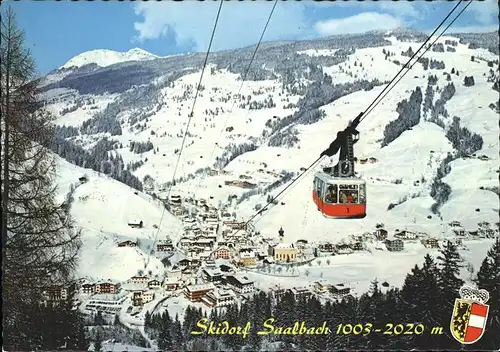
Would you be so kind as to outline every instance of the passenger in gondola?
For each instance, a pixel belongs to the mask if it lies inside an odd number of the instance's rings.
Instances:
[[[353,197],[352,193],[349,193],[347,196],[347,200],[346,198],[347,203],[353,203]]]
[[[340,194],[340,203],[341,203],[345,204],[347,201],[347,196],[345,192],[346,191],[341,191]]]
[[[336,185],[330,185],[328,188],[328,192],[326,196],[325,197],[325,201],[328,203],[337,203],[337,190]]]

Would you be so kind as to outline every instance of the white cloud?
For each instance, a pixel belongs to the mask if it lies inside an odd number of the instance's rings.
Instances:
[[[469,11],[473,12],[475,20],[483,25],[490,25],[496,23],[498,28],[498,23],[499,7],[497,0],[486,0],[481,2],[475,1],[471,4],[466,12]]]
[[[325,36],[339,34],[358,33],[362,33],[374,30],[387,30],[405,26],[404,25],[404,21],[388,14],[373,12],[364,12],[350,17],[320,21],[315,24],[315,28],[318,33]]]
[[[433,2],[363,2],[328,2],[314,3],[278,1],[277,5],[263,41],[271,41],[289,39],[311,39],[316,37],[338,34],[359,33],[375,30],[388,30],[400,27],[418,27],[429,24],[421,18],[428,18],[430,13],[437,11],[444,14],[451,9],[441,3]],[[175,45],[185,50],[203,51],[207,49],[219,5],[219,1],[187,1],[181,2],[166,1],[162,2],[142,2],[133,5],[136,15],[140,18],[133,24],[137,34],[134,40],[141,41],[164,38],[168,35],[175,37]],[[224,2],[212,48],[213,52],[255,44],[258,40],[274,2],[262,1],[241,2]],[[456,23],[457,27],[449,30],[457,32],[470,31],[483,32],[492,30],[492,25],[498,27],[498,6],[495,0],[487,0],[483,2],[474,2]],[[310,8],[315,8],[314,14],[343,12],[347,9],[366,11],[349,17],[326,19],[314,23],[315,15],[309,12]]]
[[[207,49],[217,12],[220,2],[200,2],[196,1],[179,2],[165,1],[163,2],[144,2],[133,5],[136,15],[143,17],[142,21],[135,22],[134,26],[137,32],[135,40],[142,41],[164,37],[170,33],[175,35],[175,39],[178,46],[190,47],[197,51],[203,51]],[[224,2],[222,8],[212,48],[214,50],[221,50],[249,45],[257,43],[274,2]],[[303,4],[279,1],[265,35],[264,41],[287,39],[298,35],[306,40],[310,35],[310,29],[303,13],[304,8]]]
[[[395,15],[399,17],[418,18],[422,16],[421,12],[417,9],[415,5],[409,2],[398,1],[398,2],[391,1],[389,2],[378,2],[373,5],[378,7],[385,12],[393,13]]]

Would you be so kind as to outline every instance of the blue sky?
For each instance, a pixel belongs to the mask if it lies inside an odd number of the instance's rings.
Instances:
[[[165,1],[161,2],[101,2],[37,1],[3,2],[2,12],[9,3],[16,12],[19,26],[25,30],[27,43],[35,58],[39,71],[43,74],[61,66],[73,57],[88,50],[101,49],[124,51],[137,47],[161,56],[186,52],[203,51],[207,49],[219,2],[208,0],[204,2],[190,0],[182,2]],[[265,36],[264,41],[286,39],[311,39],[335,34],[358,33],[370,30],[404,27],[432,30],[456,3],[447,1],[419,2],[393,2],[384,0],[376,2],[366,1],[361,3],[356,1],[320,3],[309,1],[279,1]],[[212,50],[223,50],[255,44],[258,40],[274,1],[239,1],[224,2]],[[487,31],[498,30],[498,5],[495,0],[486,0],[474,2],[454,24],[453,31]]]

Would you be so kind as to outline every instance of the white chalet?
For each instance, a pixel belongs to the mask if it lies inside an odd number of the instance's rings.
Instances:
[[[220,307],[227,306],[232,304],[236,302],[236,297],[235,293],[231,290],[220,289],[216,289],[212,291],[209,291],[206,295],[202,297],[202,302],[209,307]]]
[[[250,293],[254,291],[254,285],[253,281],[249,280],[247,277],[239,275],[235,275],[227,276],[226,279],[226,284],[230,286],[234,291],[239,293],[241,294]]]

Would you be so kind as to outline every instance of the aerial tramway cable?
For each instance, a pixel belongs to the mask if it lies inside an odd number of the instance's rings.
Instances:
[[[464,7],[458,14],[447,26],[434,40],[431,44],[426,47],[424,51],[410,67],[401,75],[399,79],[395,82],[393,87],[398,84],[401,80],[413,67],[437,41],[449,28],[458,18],[467,8],[469,6],[472,4],[472,1],[467,1],[467,3]],[[367,109],[364,115],[360,121],[364,119],[366,115],[374,109],[376,105],[375,105],[369,110]],[[380,100],[382,100],[390,91],[389,89],[383,96],[382,96]],[[460,2],[464,1],[466,0],[463,0]]]
[[[275,0],[272,8],[265,25],[262,32],[259,40],[252,55],[248,65],[242,77],[242,81],[240,85],[239,89],[236,95],[239,95],[247,78],[250,68],[258,50],[262,41],[275,9],[278,2],[278,0]],[[208,160],[212,160],[214,154],[220,140],[224,132],[237,100],[233,99],[233,102],[230,110],[228,111],[227,116],[218,138],[217,139],[214,144],[214,147]],[[203,176],[200,180],[191,197],[194,199],[196,194],[198,190],[205,178]]]
[[[364,110],[363,116],[360,121],[360,122],[365,119],[369,112],[371,112],[375,106],[377,106],[382,100],[396,85],[400,80],[413,66],[412,64],[405,72],[404,71],[409,65],[410,63],[425,46],[429,42],[433,36],[459,6],[463,2],[467,2],[467,0],[460,0],[454,7],[435,29],[427,38],[424,42],[410,58],[394,77],[388,84],[379,94],[369,106]],[[403,71],[403,75],[401,77],[391,88],[390,86],[398,77]],[[450,23],[453,23],[461,14],[470,3],[455,17],[455,19]],[[438,38],[446,31],[447,27],[438,37]],[[416,62],[422,57],[421,55]],[[388,89],[385,95],[384,93]],[[422,55],[425,54],[426,50]],[[379,102],[377,100],[380,98]]]
[[[438,36],[428,48],[418,57],[417,62],[429,49],[446,31],[458,18],[473,1],[461,0],[454,7],[429,36],[425,42],[421,46],[412,56],[384,89],[379,94],[370,105],[366,108],[359,121],[360,122],[365,119],[368,113],[372,111],[406,74],[409,70],[405,71],[401,77],[396,81],[398,77],[415,57],[421,49],[425,47],[425,46],[436,32],[441,28],[446,21],[455,11],[462,2],[468,2],[468,3]],[[263,216],[263,210],[273,203],[278,197],[282,195],[300,180],[305,175],[310,172],[315,165],[324,157],[320,156],[282,190],[275,196],[260,210],[248,219],[245,223],[245,227],[256,217],[260,214]],[[388,88],[395,80],[396,82],[392,87]],[[413,67],[414,64],[409,67],[410,70]],[[240,231],[239,229],[236,233]]]
[[[182,154],[192,118],[194,114],[194,110],[200,89],[201,84],[207,63],[213,41],[215,34],[221,11],[224,0],[220,0],[220,4],[218,10],[213,28],[209,44],[204,61],[199,81],[197,86],[195,95],[191,111],[189,115],[185,133],[184,134],[178,158],[175,166],[171,184],[168,190],[166,200],[169,201],[172,188],[175,183],[175,178],[176,174]],[[161,224],[163,220],[165,213],[166,208],[164,204],[158,227],[151,250],[153,250],[157,240],[159,233],[161,229]],[[149,250],[145,269],[149,263],[150,255],[151,251]]]

